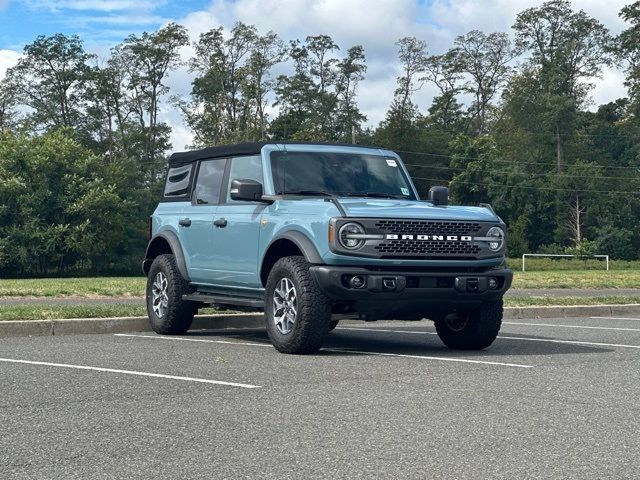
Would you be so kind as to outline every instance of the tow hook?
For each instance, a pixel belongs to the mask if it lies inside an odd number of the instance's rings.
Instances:
[[[477,293],[486,291],[488,287],[487,283],[487,279],[483,277],[455,277],[455,289],[460,292]]]
[[[389,291],[394,291],[396,288],[396,282],[395,278],[383,278],[383,286],[384,290]]]

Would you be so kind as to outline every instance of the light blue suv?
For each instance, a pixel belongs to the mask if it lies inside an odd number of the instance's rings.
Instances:
[[[171,155],[163,195],[150,220],[149,243],[142,269],[148,278],[146,297],[151,328],[159,334],[185,334],[198,308],[211,304],[234,309],[264,309],[268,334],[275,348],[284,353],[311,353],[317,351],[339,318],[382,319],[432,319],[442,342],[454,349],[484,349],[494,341],[502,324],[502,298],[512,281],[512,271],[500,267],[505,259],[505,226],[490,206],[448,206],[448,189],[433,186],[427,200],[421,200],[399,156],[390,150],[349,145],[262,142],[215,147]]]

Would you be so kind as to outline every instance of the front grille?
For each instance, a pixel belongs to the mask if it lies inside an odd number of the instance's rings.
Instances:
[[[374,225],[374,227],[386,233],[420,234],[425,235],[470,235],[476,233],[482,229],[481,223],[461,221],[442,221],[420,220],[378,220]]]
[[[439,255],[462,256],[475,256],[481,251],[480,247],[469,242],[424,241],[406,240],[389,240],[375,246],[375,249],[384,255]]]
[[[484,237],[489,229],[498,223],[494,221],[427,219],[390,218],[336,218],[335,231],[339,231],[342,225],[348,222],[355,222],[361,224],[366,234],[370,236],[358,250],[345,250],[337,240],[331,247],[334,252],[344,255],[386,259],[449,260],[479,260],[498,257],[499,253],[490,250],[486,241],[475,239],[479,237]]]

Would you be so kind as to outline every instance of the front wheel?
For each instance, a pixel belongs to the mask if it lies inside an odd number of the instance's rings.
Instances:
[[[197,309],[194,303],[181,299],[184,294],[192,293],[193,289],[180,273],[176,264],[175,257],[170,254],[163,254],[155,258],[150,268],[147,281],[146,298],[148,316],[152,330],[157,333],[162,334],[180,335],[186,333],[190,327]]]
[[[481,350],[491,345],[496,338],[501,326],[503,314],[503,299],[485,302],[477,309],[463,314],[452,314],[435,321],[435,328],[440,339],[448,348],[462,350]]]
[[[321,292],[309,270],[310,265],[303,257],[297,256],[283,258],[277,261],[269,274],[266,287],[266,296],[265,315],[268,334],[272,343],[277,350],[283,353],[296,354],[303,354],[314,353],[320,349],[329,329],[329,323],[331,312],[330,300]]]

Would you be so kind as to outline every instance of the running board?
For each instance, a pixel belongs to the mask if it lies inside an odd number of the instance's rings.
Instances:
[[[218,304],[249,307],[260,308],[264,308],[264,300],[246,297],[230,296],[212,294],[198,293],[191,294],[183,295],[183,300],[199,302],[207,304]]]

